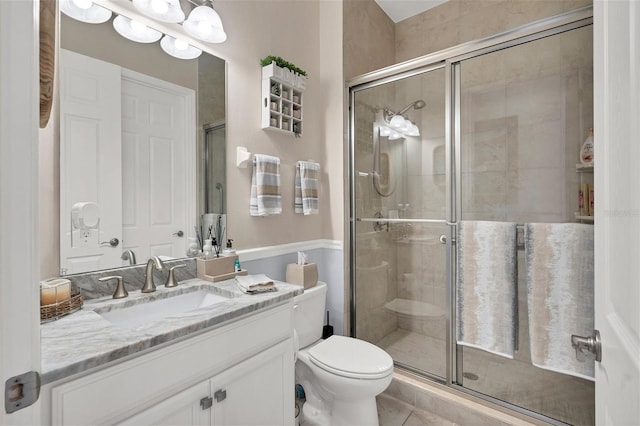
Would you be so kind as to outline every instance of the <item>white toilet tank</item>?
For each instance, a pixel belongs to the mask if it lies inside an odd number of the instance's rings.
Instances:
[[[305,289],[303,294],[294,297],[294,328],[297,333],[299,341],[299,347],[303,348],[315,342],[321,338],[326,304],[327,284],[318,280],[317,285],[309,289]]]

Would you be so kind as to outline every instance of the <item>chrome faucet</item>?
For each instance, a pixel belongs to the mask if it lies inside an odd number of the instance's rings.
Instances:
[[[129,249],[127,249],[122,253],[121,258],[121,259],[126,261],[127,260],[129,261],[129,265],[133,265],[137,264],[135,255],[133,251]]]
[[[144,285],[141,290],[142,293],[150,293],[156,291],[156,287],[153,281],[153,267],[158,270],[162,270],[164,265],[160,258],[156,256],[152,256],[147,262],[144,283]]]

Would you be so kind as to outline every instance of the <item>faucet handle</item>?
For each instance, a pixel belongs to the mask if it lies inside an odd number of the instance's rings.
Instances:
[[[114,299],[126,298],[128,295],[128,293],[124,287],[123,277],[119,276],[106,276],[108,277],[104,277],[97,279],[102,282],[112,280],[114,279],[117,280],[117,285],[112,297]]]
[[[178,285],[175,279],[174,274],[174,270],[178,268],[181,268],[186,267],[186,264],[179,264],[181,265],[176,265],[170,268],[169,273],[167,280],[165,284],[165,287],[172,288],[170,287],[175,287]]]

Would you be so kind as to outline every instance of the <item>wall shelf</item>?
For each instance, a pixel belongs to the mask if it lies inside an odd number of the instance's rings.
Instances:
[[[303,131],[303,93],[305,89],[305,78],[272,64],[263,68],[262,78],[262,128],[266,130],[273,130],[291,135],[301,136]]]

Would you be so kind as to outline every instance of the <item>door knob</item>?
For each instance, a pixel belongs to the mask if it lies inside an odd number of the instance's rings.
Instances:
[[[180,230],[174,233],[173,234],[174,236],[183,237],[184,234],[182,230]]]
[[[107,242],[102,242],[101,241],[100,246],[103,247],[108,245],[112,247],[117,247],[119,244],[119,239],[114,237],[115,238],[113,238]]]
[[[571,343],[572,347],[576,350],[576,359],[583,361],[585,353],[589,352],[595,355],[595,360],[599,362],[602,360],[600,332],[598,330],[594,330],[592,335],[587,337],[580,336],[574,335],[571,336]]]

